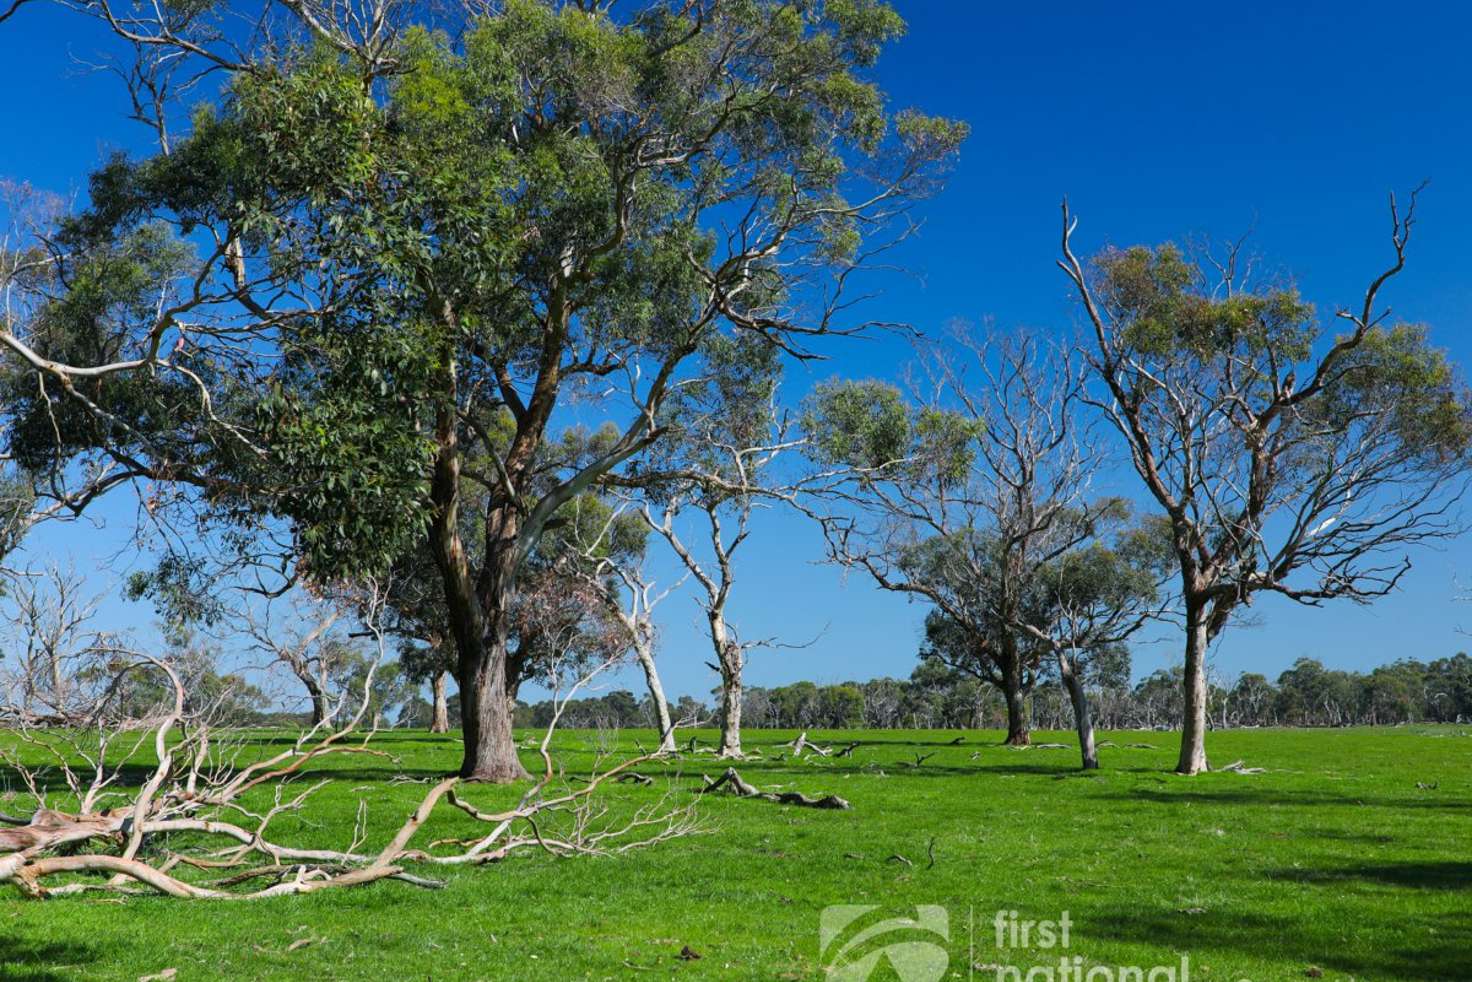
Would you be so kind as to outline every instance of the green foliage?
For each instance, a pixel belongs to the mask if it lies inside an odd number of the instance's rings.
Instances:
[[[810,453],[820,464],[855,467],[876,470],[894,464],[907,456],[912,446],[912,423],[908,406],[897,387],[880,381],[833,380],[819,385],[805,402],[802,420]]]
[[[174,377],[112,377],[94,396],[127,427],[101,425],[62,400],[28,404],[29,374],[16,378],[16,449],[33,465],[55,460],[45,409],[65,408],[63,457],[120,445],[162,471],[188,466],[212,503],[243,517],[267,512],[292,522],[304,567],[322,579],[384,569],[419,547],[429,515],[428,480],[437,413],[453,406],[494,432],[509,415],[504,380],[541,401],[515,417],[501,451],[535,449],[546,469],[516,468],[514,497],[534,501],[613,449],[610,434],[597,428],[578,453],[542,454],[543,430],[568,379],[650,361],[673,365],[699,351],[728,407],[742,384],[770,374],[796,304],[785,269],[770,254],[727,264],[706,213],[749,205],[753,223],[805,230],[784,247],[806,271],[849,267],[862,238],[845,196],[881,159],[902,195],[914,196],[964,137],[964,126],[908,113],[889,119],[881,92],[861,74],[904,26],[890,6],[870,0],[800,3],[742,0],[705,19],[658,3],[619,17],[542,0],[510,0],[451,34],[412,25],[396,37],[393,73],[369,82],[362,61],[327,44],[274,49],[255,70],[232,76],[220,102],[201,107],[170,153],[139,160],[115,157],[92,177],[88,208],[60,230],[73,269],[42,320],[55,336],[43,349],[85,365],[139,343],[169,281],[201,270],[180,242],[218,240],[236,251],[201,279],[240,277],[189,316],[218,329],[177,356],[210,385],[222,423],[202,417],[197,392]],[[226,326],[263,318],[255,303],[279,297],[308,298],[307,312],[266,318],[236,338]],[[737,432],[757,424],[752,412],[724,416]],[[722,282],[721,310],[710,310],[710,276]],[[240,448],[241,432],[266,449],[264,457]]]
[[[866,472],[860,480],[887,479],[913,483],[930,483],[939,488],[954,487],[965,481],[977,456],[976,440],[984,433],[982,422],[964,414],[930,406],[912,407],[896,387],[883,381],[833,380],[819,384],[804,403],[801,420],[809,456],[821,466],[852,467]]]
[[[1198,271],[1175,246],[1167,244],[1154,249],[1138,246],[1120,250],[1107,250],[1094,260],[1094,270],[1100,281],[1099,296],[1113,318],[1125,325],[1121,340],[1130,350],[1150,357],[1208,362],[1235,354],[1255,358],[1271,352],[1285,364],[1305,359],[1317,334],[1314,307],[1301,301],[1293,289],[1271,289],[1259,294],[1236,293],[1220,298],[1212,297]]]

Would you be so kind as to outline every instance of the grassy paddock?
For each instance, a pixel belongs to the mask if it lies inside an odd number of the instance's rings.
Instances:
[[[848,930],[848,936],[883,915],[902,916],[921,903],[949,910],[949,978],[994,980],[997,966],[1057,966],[1061,954],[1089,965],[1175,966],[1188,953],[1192,980],[1278,980],[1304,977],[1419,980],[1472,978],[1472,733],[1463,728],[1416,726],[1377,730],[1228,732],[1208,738],[1215,763],[1241,758],[1268,773],[1174,777],[1174,734],[1105,732],[1101,773],[1077,773],[1077,750],[1004,748],[996,732],[854,732],[813,734],[819,741],[864,740],[851,759],[751,762],[741,768],[753,784],[847,797],[852,812],[817,811],[713,795],[701,809],[708,833],[619,858],[563,860],[526,853],[495,866],[447,872],[448,888],[431,892],[394,882],[304,897],[236,904],[87,896],[35,903],[13,895],[0,902],[0,979],[132,979],[174,967],[180,980],[308,977],[318,979],[825,978],[818,917],[828,904],[880,905]],[[321,765],[334,779],[302,818],[273,826],[280,842],[346,845],[360,798],[380,843],[423,791],[422,783],[389,783],[397,773],[421,782],[450,770],[459,758],[455,739],[405,731],[378,741],[402,759],[338,758]],[[997,948],[993,921],[998,910],[1016,910],[1019,920],[1071,918],[1069,949]],[[587,771],[606,734],[560,733],[557,750],[570,776]],[[683,790],[721,769],[706,755],[658,766]],[[620,785],[609,792],[617,807],[651,799],[660,789]],[[446,812],[425,828],[426,840],[470,830]],[[771,753],[793,733],[753,730],[746,743]],[[467,796],[488,806],[515,797],[507,788],[472,788]],[[1075,745],[1071,734],[1039,733],[1035,740]],[[650,734],[625,732],[618,737],[625,748]],[[887,940],[926,937],[903,931]]]

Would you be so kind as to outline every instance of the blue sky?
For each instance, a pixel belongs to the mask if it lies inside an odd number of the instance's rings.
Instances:
[[[1429,179],[1407,269],[1385,296],[1399,317],[1430,323],[1435,340],[1472,365],[1472,282],[1463,232],[1472,226],[1472,129],[1467,124],[1472,68],[1463,46],[1472,32],[1472,8],[1450,3],[1421,6],[1414,23],[1400,24],[1398,10],[1364,3],[1238,4],[1226,8],[1176,3],[1006,5],[928,0],[898,4],[911,30],[883,59],[877,75],[897,103],[967,119],[974,133],[945,192],[923,208],[924,229],[898,258],[913,274],[889,279],[868,313],[932,331],[959,317],[1051,333],[1071,332],[1076,318],[1066,283],[1055,267],[1059,199],[1067,193],[1080,217],[1078,247],[1157,242],[1196,233],[1232,238],[1252,228],[1254,248],[1270,266],[1290,273],[1324,312],[1355,301],[1387,257],[1386,194]],[[924,608],[821,565],[818,535],[795,517],[769,515],[742,554],[731,614],[746,636],[817,642],[806,649],[755,653],[748,678],[754,684],[909,674]],[[125,119],[125,96],[114,78],[81,70],[71,57],[92,61],[107,39],[83,20],[38,4],[0,26],[0,60],[10,77],[0,175],[71,193],[110,148],[143,146],[147,134]],[[1214,658],[1222,670],[1276,673],[1303,655],[1345,668],[1363,668],[1400,657],[1438,657],[1469,645],[1458,625],[1472,626],[1472,604],[1456,604],[1457,578],[1472,585],[1472,539],[1421,553],[1401,592],[1369,609],[1346,604],[1306,610],[1270,598],[1256,606],[1258,626],[1229,630]],[[117,499],[99,510],[93,524],[43,530],[29,548],[33,556],[70,557],[78,568],[98,571],[129,536],[134,502]],[[694,600],[676,595],[664,605],[663,672],[670,692],[705,694],[713,684]],[[790,371],[791,395],[832,374],[890,377],[910,354],[898,338],[829,344],[830,360]],[[1176,643],[1138,646],[1137,675],[1179,658]],[[113,603],[108,619],[147,627],[149,610]]]

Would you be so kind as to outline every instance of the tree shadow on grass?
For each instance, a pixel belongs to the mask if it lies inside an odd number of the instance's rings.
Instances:
[[[80,965],[98,961],[99,955],[96,948],[90,945],[73,943],[58,943],[15,937],[0,936],[0,982],[62,982],[67,979],[75,978]]]
[[[1090,920],[1089,929],[1119,940],[1138,942],[1189,954],[1194,965],[1210,963],[1213,952],[1233,952],[1256,957],[1269,956],[1296,966],[1289,977],[1302,977],[1311,966],[1354,977],[1427,982],[1467,979],[1472,939],[1472,913],[1405,918],[1388,911],[1377,912],[1378,928],[1385,936],[1380,943],[1346,946],[1339,926],[1303,919],[1296,922],[1265,914],[1206,913],[1188,916],[1175,910],[1138,910],[1114,913]]]
[[[1472,890],[1472,862],[1409,862],[1398,863],[1355,864],[1333,869],[1311,868],[1287,868],[1270,872],[1266,875],[1273,879],[1293,882],[1332,885],[1342,885],[1348,882],[1368,882],[1415,889],[1467,891]],[[1467,971],[1472,972],[1472,951],[1468,951]]]
[[[1377,808],[1443,810],[1457,812],[1472,811],[1472,800],[1453,800],[1422,797],[1388,798],[1349,793],[1335,794],[1319,791],[1297,791],[1267,786],[1254,788],[1221,786],[1216,788],[1200,788],[1192,790],[1169,790],[1141,787],[1104,796],[1115,800],[1136,802],[1147,800],[1162,804],[1189,804],[1267,806],[1279,805],[1308,807],[1352,805]],[[1181,778],[1180,781],[1193,781],[1199,778]]]

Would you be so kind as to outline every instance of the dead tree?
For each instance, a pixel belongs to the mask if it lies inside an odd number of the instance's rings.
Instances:
[[[61,725],[76,719],[77,709],[70,682],[80,664],[120,645],[119,640],[90,626],[102,596],[85,594],[83,578],[73,571],[55,565],[42,569],[5,573],[5,598],[9,656],[16,664],[8,680],[13,689],[8,700],[9,715],[18,723]]]
[[[741,758],[741,724],[743,697],[743,677],[748,647],[740,641],[728,619],[728,603],[735,580],[733,557],[748,535],[752,504],[749,495],[729,502],[721,496],[697,496],[696,502],[708,529],[707,539],[714,562],[710,566],[694,554],[676,529],[674,520],[686,503],[681,495],[673,495],[666,503],[662,514],[657,520],[646,505],[642,512],[650,529],[665,539],[700,588],[699,601],[715,659],[707,665],[719,675],[721,687],[721,737],[719,756],[727,758]],[[729,531],[722,513],[729,505],[735,527]]]
[[[1089,397],[1123,440],[1134,469],[1168,527],[1185,621],[1184,722],[1178,772],[1192,775],[1207,768],[1207,648],[1232,618],[1260,592],[1315,606],[1340,597],[1366,604],[1394,590],[1410,566],[1409,549],[1451,537],[1462,530],[1452,508],[1465,489],[1472,434],[1472,398],[1443,353],[1429,344],[1424,327],[1390,320],[1380,292],[1404,267],[1418,198],[1414,192],[1404,211],[1390,198],[1391,262],[1371,278],[1360,302],[1335,312],[1341,331],[1331,335],[1293,287],[1250,282],[1253,271],[1238,242],[1222,256],[1193,260],[1172,245],[1105,250],[1087,267],[1074,253],[1075,218],[1064,203],[1060,266],[1076,290],[1091,335],[1089,365],[1098,389]]]
[[[330,604],[310,605],[300,599],[292,601],[290,616],[273,616],[272,604],[268,604],[259,612],[251,610],[249,600],[241,603],[240,616],[244,634],[250,638],[256,650],[266,655],[269,664],[284,667],[305,689],[310,709],[310,725],[317,726],[326,718],[334,687],[338,656],[347,650],[342,639],[333,636],[331,631],[343,616],[342,610]]]
[[[879,586],[933,603],[923,654],[999,688],[1007,702],[1008,746],[1029,743],[1025,698],[1055,658],[1084,733],[1091,731],[1079,674],[1087,652],[1123,642],[1154,609],[1156,590],[1132,577],[1117,581],[1095,568],[1102,563],[1118,574],[1132,573],[1150,555],[1129,525],[1128,507],[1121,499],[1091,495],[1091,480],[1103,460],[1080,415],[1080,377],[1067,350],[1046,348],[1027,338],[993,338],[961,328],[943,344],[924,349],[906,395],[882,383],[841,382],[819,387],[805,414],[811,454],[824,465],[846,465],[854,470],[824,485],[821,512],[808,508],[823,526],[832,562],[866,572]],[[1063,604],[1088,606],[1089,617],[1062,617]],[[1092,592],[1084,603],[1085,573]],[[1086,750],[1085,767],[1098,763]]]
[[[707,664],[720,676],[721,757],[740,758],[744,671],[749,653],[759,647],[784,646],[773,640],[741,641],[728,616],[729,602],[736,579],[735,557],[749,536],[755,509],[778,504],[795,504],[816,479],[811,475],[783,475],[781,466],[803,442],[791,436],[792,424],[777,405],[781,350],[761,340],[711,345],[703,353],[703,377],[680,391],[669,407],[669,427],[678,434],[641,462],[634,476],[619,483],[642,493],[637,506],[648,528],[666,541],[700,589],[698,598],[715,660]],[[679,528],[679,518],[693,512],[702,531],[700,551]]]

